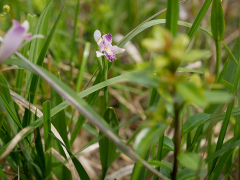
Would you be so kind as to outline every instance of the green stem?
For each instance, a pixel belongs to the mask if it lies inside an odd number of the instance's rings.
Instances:
[[[107,78],[108,72],[108,60],[105,58],[103,58],[103,64],[104,76],[103,81],[105,81],[109,78]],[[104,88],[104,101],[105,109],[109,108],[108,107],[108,86],[107,86],[105,87]]]
[[[178,163],[177,156],[179,152],[180,148],[181,138],[179,122],[179,109],[177,104],[175,102],[174,109],[174,113],[175,115],[174,119],[175,127],[175,131],[174,136],[175,134],[174,143],[175,144],[174,151],[174,160],[173,171],[171,175],[172,175],[172,180],[177,180],[177,173]]]
[[[219,40],[217,41],[215,41],[216,51],[216,72],[215,73],[217,79],[219,76],[220,69],[221,59],[221,41]]]

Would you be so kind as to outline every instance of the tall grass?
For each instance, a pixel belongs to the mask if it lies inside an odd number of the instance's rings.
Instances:
[[[0,2],[0,7],[8,3],[11,11],[2,13],[0,34],[2,38],[11,26],[11,19],[15,18],[19,21],[28,20],[29,30],[33,35],[41,34],[45,37],[32,40],[0,65],[0,177],[5,180],[12,179],[88,179],[119,179],[124,177],[131,180],[152,179],[174,180],[197,179],[239,179],[239,149],[240,145],[239,122],[240,110],[239,105],[240,51],[240,38],[229,29],[239,29],[239,13],[228,14],[232,6],[239,9],[240,2],[213,0],[207,0],[203,2],[169,0],[165,2],[140,0],[104,1],[61,1],[47,0],[43,2],[38,0],[10,1],[4,0]],[[117,55],[117,60],[110,62],[106,56],[97,58],[98,45],[94,40],[93,34],[97,29],[106,34],[110,33],[114,36],[112,44],[126,49],[125,53]],[[183,10],[189,16],[183,20]]]

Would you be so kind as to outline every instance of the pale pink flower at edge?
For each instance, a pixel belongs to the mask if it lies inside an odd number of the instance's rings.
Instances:
[[[29,24],[28,21],[24,21],[21,25],[17,20],[12,20],[13,25],[12,26],[7,32],[2,40],[1,36],[0,39],[0,62],[2,62],[8,58],[17,51],[21,44],[23,40],[31,38],[32,35],[29,33],[27,33],[29,28]]]
[[[101,32],[98,30],[97,29],[94,33],[94,38],[97,43],[99,47],[100,51],[96,51],[96,54],[98,58],[105,55],[110,62],[111,62],[117,59],[116,56],[116,54],[122,53],[126,50],[122,48],[120,48],[117,46],[112,46],[112,35],[110,34],[106,34],[102,36],[101,37]]]

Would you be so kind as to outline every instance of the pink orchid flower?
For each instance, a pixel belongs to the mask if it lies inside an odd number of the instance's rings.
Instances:
[[[98,58],[105,55],[110,62],[111,62],[117,59],[116,56],[116,54],[122,53],[126,50],[122,48],[120,48],[117,46],[112,46],[112,35],[110,34],[106,34],[101,37],[101,32],[98,30],[97,29],[94,33],[94,38],[97,43],[99,47],[100,51],[96,51],[96,54]]]
[[[24,21],[21,25],[17,20],[12,20],[13,25],[12,26],[5,35],[3,40],[0,36],[0,62],[2,62],[11,56],[16,51],[17,51],[21,44],[23,40],[31,38],[31,34],[27,32],[29,28],[29,24],[28,21]]]

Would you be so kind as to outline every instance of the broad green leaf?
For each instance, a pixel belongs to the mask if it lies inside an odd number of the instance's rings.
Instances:
[[[166,136],[164,136],[164,139],[163,146],[167,149],[171,151],[174,151],[174,144],[171,139]]]
[[[195,85],[193,83],[187,82],[185,83],[181,83],[177,84],[177,92],[183,96],[185,100],[189,103],[192,103],[197,105],[201,107],[204,107],[208,104],[207,103],[205,99],[204,95],[201,89],[200,89]]]
[[[169,150],[170,151],[174,151],[174,144],[171,139],[166,136],[164,136],[163,143],[163,147]],[[158,140],[157,138],[154,142],[157,144],[158,144]]]
[[[116,152],[117,146],[111,141],[106,137],[104,137],[99,140],[99,149],[100,157],[102,168],[102,174],[101,178],[104,179],[108,169],[111,165],[114,159]],[[109,107],[111,108],[106,109],[105,113],[104,114],[104,118],[111,128],[114,129],[116,128],[119,129],[119,123],[116,115],[114,109],[114,108]],[[103,135],[103,134],[100,130],[99,135],[99,137]],[[118,134],[118,130],[117,129],[116,134]]]
[[[178,67],[177,71],[178,70],[179,71],[186,72],[190,72],[199,74],[203,74],[205,72],[193,69],[190,69],[182,67]]]
[[[213,54],[209,51],[197,50],[192,50],[188,52],[184,55],[183,56],[182,58],[181,56],[181,61],[186,62],[191,62],[199,60],[207,59],[211,57],[210,56]]]
[[[143,46],[149,50],[154,51],[158,51],[163,50],[163,49],[165,45],[165,44],[161,42],[156,39],[150,38],[146,38],[144,39],[143,39],[141,43],[142,45]]]
[[[147,162],[149,163],[149,164],[153,166],[160,166],[165,167],[171,170],[173,169],[171,168],[173,168],[171,163],[168,162],[163,160],[163,161],[152,160]]]
[[[198,126],[203,123],[210,118],[211,115],[210,114],[202,113],[198,113],[200,114],[196,114],[190,117],[185,123],[183,127],[183,131],[182,132],[183,135],[189,132]]]
[[[148,70],[144,70],[136,71],[132,73],[126,74],[126,78],[130,81],[136,84],[138,84],[148,87],[158,87],[160,82],[160,79],[156,76],[152,72],[147,69]]]
[[[177,180],[183,180],[192,179],[196,179],[196,171],[193,171],[189,169],[185,168],[186,169],[182,169],[179,173],[178,171],[177,178]],[[206,171],[202,171],[198,174],[201,175],[202,175],[206,173]]]
[[[200,168],[200,170],[204,170],[205,166],[205,163],[200,155],[196,153],[192,153],[188,152],[187,153],[179,154],[177,157],[178,160],[181,165],[189,169],[194,171],[198,171]]]
[[[205,91],[204,94],[208,103],[215,104],[228,103],[233,99],[233,95],[228,93],[229,92],[219,91]]]
[[[223,37],[225,29],[224,14],[223,15],[222,1],[220,0],[213,0],[211,14],[211,25],[213,37],[215,41],[221,41]]]

